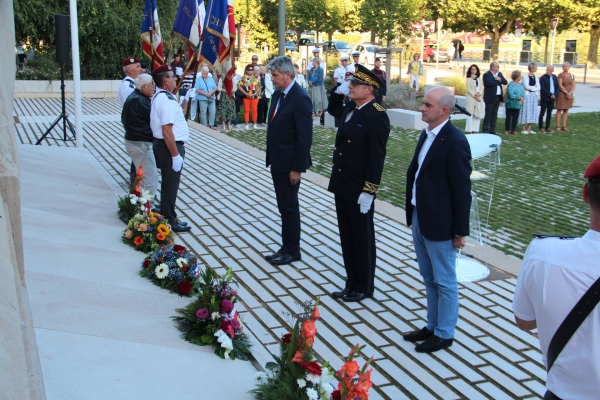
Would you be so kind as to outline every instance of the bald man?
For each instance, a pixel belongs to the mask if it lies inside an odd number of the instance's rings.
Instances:
[[[470,163],[471,157],[470,147],[464,134],[451,124],[449,117],[455,106],[455,97],[449,89],[440,87],[429,90],[423,100],[422,119],[429,125],[421,134],[411,163],[407,172],[406,201],[406,213],[407,225],[412,227],[414,245],[420,273],[425,284],[427,301],[427,326],[403,336],[405,340],[413,342],[423,341],[415,347],[417,352],[429,353],[452,346],[458,315],[458,288],[455,267],[457,251],[465,246],[465,238],[469,233],[469,220],[471,201]]]
[[[499,64],[496,60],[490,63],[490,70],[483,74],[484,97],[485,109],[484,119],[482,132],[487,133],[496,134],[496,124],[498,111],[500,104],[503,100],[502,95],[502,85],[507,85],[508,83],[499,70]]]

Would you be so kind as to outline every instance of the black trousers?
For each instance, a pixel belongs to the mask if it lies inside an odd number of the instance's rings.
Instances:
[[[506,113],[505,126],[505,131],[516,131],[516,128],[520,112],[520,109],[505,109]]]
[[[546,120],[545,129],[549,129],[549,128],[551,121],[551,115],[554,108],[554,100],[543,100],[539,103],[541,104],[541,108],[539,116],[538,124],[540,129],[544,127],[543,125],[544,115],[545,113],[546,115]]]
[[[545,393],[543,400],[562,400],[562,399],[552,393],[551,391],[547,390]]]
[[[261,124],[266,123],[266,118],[268,111],[268,105],[269,99],[265,98],[263,100],[262,96],[259,100],[257,114],[258,114],[257,123]]]
[[[287,255],[297,255],[300,251],[300,233],[301,227],[299,205],[298,194],[300,186],[300,181],[295,185],[290,185],[289,173],[281,173],[271,172],[274,187],[276,195],[277,205],[281,216],[282,232],[282,243],[281,252]]]
[[[175,224],[177,220],[177,215],[175,211],[176,201],[180,180],[182,170],[175,172],[172,167],[172,157],[164,140],[154,138],[153,149],[156,160],[161,166],[161,173],[162,177],[161,186],[161,214],[168,220],[170,224]],[[183,142],[178,141],[176,144],[178,151],[181,157],[185,158],[185,150]]]
[[[336,195],[335,201],[342,252],[347,278],[345,287],[350,290],[372,295],[374,291],[374,282],[376,263],[376,252],[374,228],[374,202],[368,213],[364,214],[360,213],[360,205],[357,204],[357,199],[349,200]]]
[[[501,102],[501,96],[499,95],[495,97],[495,102],[491,103],[485,103],[485,113],[482,132],[485,133],[496,133],[496,126],[498,110]]]

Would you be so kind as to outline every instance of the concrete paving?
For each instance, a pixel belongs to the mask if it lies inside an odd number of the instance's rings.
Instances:
[[[244,320],[254,340],[254,355],[262,366],[278,351],[277,339],[291,328],[284,312],[298,311],[293,302],[321,297],[322,306],[316,352],[338,369],[342,358],[354,343],[368,344],[364,355],[375,357],[371,399],[493,399],[540,398],[544,391],[545,374],[536,333],[521,332],[514,324],[511,307],[515,278],[460,284],[461,310],[454,346],[431,355],[415,353],[413,345],[402,340],[401,333],[423,327],[425,318],[425,293],[415,259],[410,229],[403,224],[403,210],[380,202],[376,204],[376,224],[378,253],[375,298],[359,303],[345,303],[332,299],[328,294],[343,285],[344,273],[332,195],[324,189],[328,179],[315,174],[305,175],[300,192],[302,220],[302,261],[289,266],[273,267],[261,255],[279,248],[280,224],[269,172],[264,165],[264,153],[193,123],[178,199],[179,217],[190,222],[193,232],[179,235],[177,240],[191,247],[204,264],[221,272],[231,266],[238,282]],[[229,384],[232,376],[221,368],[246,368],[234,375],[239,387],[244,387],[254,374],[250,363],[224,362],[204,350],[181,341],[169,319],[174,309],[187,301],[167,294],[134,274],[143,256],[118,242],[123,226],[116,218],[114,192],[102,194],[93,191],[79,202],[88,206],[76,212],[55,199],[42,205],[36,194],[74,190],[67,185],[59,190],[38,176],[44,169],[44,156],[40,155],[37,168],[25,169],[26,161],[40,150],[74,152],[72,143],[49,138],[41,147],[30,147],[48,126],[47,119],[24,123],[20,119],[55,115],[61,106],[58,99],[19,99],[15,100],[16,134],[25,171],[23,187],[35,191],[24,204],[27,239],[28,283],[38,335],[46,384],[52,394],[71,388],[70,376],[61,369],[80,370],[89,366],[89,377],[76,387],[82,398],[93,398],[86,389],[100,390],[102,377],[110,377],[111,386],[103,386],[104,393],[120,391],[149,386],[172,387],[188,378],[175,377],[171,363],[151,361],[167,355],[205,364],[196,371],[211,371],[208,385]],[[130,164],[122,143],[122,126],[113,115],[118,108],[118,99],[89,100],[84,103],[87,162],[95,164],[104,185],[118,189],[117,182],[125,181]],[[79,255],[71,254],[75,243],[92,247],[103,257],[111,251],[118,253],[118,262],[106,264],[104,259],[86,258],[87,248]],[[491,265],[499,269],[519,261],[498,252]],[[53,350],[62,339],[72,344],[73,351],[62,356]],[[160,385],[131,379],[136,372],[155,381],[158,370],[164,378]],[[65,243],[56,255],[34,258],[36,244],[46,252]],[[53,268],[44,269],[39,265],[54,256]],[[82,262],[94,264],[89,273],[81,272]],[[49,212],[48,221],[38,228],[34,224]],[[77,168],[85,181],[93,172]],[[110,358],[116,345],[123,356]],[[159,391],[144,398],[163,399]],[[58,309],[55,319],[44,315]],[[50,230],[62,225],[59,236]],[[74,161],[65,157],[65,168]],[[83,233],[91,233],[89,239],[82,240]],[[255,130],[256,135],[265,135],[264,130]],[[87,298],[92,304],[76,302]],[[226,399],[243,399],[232,395]]]

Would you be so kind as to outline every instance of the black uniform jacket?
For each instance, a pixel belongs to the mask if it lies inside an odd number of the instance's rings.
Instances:
[[[139,89],[135,89],[128,97],[123,106],[121,120],[125,130],[125,139],[132,141],[142,141],[151,142],[154,140],[150,124],[151,102],[150,98],[144,95]]]
[[[344,106],[343,102],[344,96],[333,92],[330,97],[328,109],[329,114],[340,119],[334,147],[331,175],[328,190],[343,198],[357,200],[361,193],[365,192],[376,195],[379,189],[386,152],[386,146],[390,130],[389,118],[384,108],[373,100],[365,105],[359,110],[355,110],[356,104],[352,100]],[[351,118],[345,123],[347,114],[354,110]]]

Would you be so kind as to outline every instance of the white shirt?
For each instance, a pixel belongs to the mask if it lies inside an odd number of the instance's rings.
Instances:
[[[182,110],[177,101],[174,95],[160,88],[156,87],[156,91],[152,98],[150,123],[154,138],[163,139],[162,126],[172,124],[173,128],[174,140],[177,141],[187,142],[189,139],[189,129]]]
[[[498,85],[497,88],[497,93],[495,94],[499,95],[502,95],[502,92],[501,85]],[[495,73],[493,73],[494,78],[496,78],[498,76],[499,72],[499,71]]]
[[[333,78],[336,79],[338,84],[340,84],[344,82],[346,73],[348,71],[347,68],[342,65],[343,66],[340,66],[334,70]]]
[[[554,75],[553,74],[551,75],[550,76],[549,82],[550,80],[550,87],[549,85],[550,91],[553,95],[555,90],[553,80]]]
[[[581,238],[570,240],[561,240],[557,238],[534,239],[527,249],[519,274],[513,304],[513,312],[518,318],[528,321],[536,320],[540,347],[543,354],[543,362],[547,366],[547,352],[551,339],[562,322],[587,290],[600,276],[600,232],[590,230]],[[596,307],[578,329],[557,358],[547,378],[547,388],[560,398],[572,400],[597,399],[600,393],[600,306]]]
[[[272,80],[272,76],[268,71],[265,75],[264,79],[265,83],[265,95],[267,99],[270,99],[272,95],[274,92],[274,88]]]
[[[416,191],[416,185],[418,176],[423,162],[433,142],[437,135],[449,120],[449,118],[439,125],[432,130],[429,130],[429,127],[426,128],[427,137],[425,141],[422,146],[418,156],[418,169],[415,175],[415,178],[413,183],[411,203],[413,206],[417,206]]]
[[[528,95],[536,93],[540,90],[539,79],[535,74],[535,83],[533,86],[529,84],[530,76],[527,74],[523,76],[522,81],[524,86],[525,94]]]
[[[135,86],[134,81],[131,77],[127,76],[122,81],[119,88],[119,93],[118,91],[120,101],[122,106],[123,106],[129,95],[135,90]]]
[[[305,78],[303,74],[297,73],[295,77],[295,81],[303,88],[306,90],[307,88],[307,83]]]

